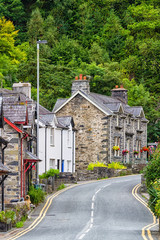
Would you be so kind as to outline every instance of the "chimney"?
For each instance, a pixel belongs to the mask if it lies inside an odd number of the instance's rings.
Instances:
[[[31,84],[29,83],[24,83],[18,82],[20,83],[14,83],[12,87],[13,90],[24,94],[29,98],[31,98]]]
[[[116,85],[114,89],[111,90],[111,96],[118,99],[119,101],[120,99],[123,103],[128,104],[128,93],[127,95],[128,90],[123,87],[123,85],[121,85],[119,89],[118,85]]]
[[[73,95],[78,91],[80,90],[81,91],[87,94],[88,94],[90,93],[90,89],[89,80],[86,79],[86,76],[82,77],[84,76],[81,74],[78,76],[80,77],[76,76],[74,82],[73,80],[72,85],[71,94]]]

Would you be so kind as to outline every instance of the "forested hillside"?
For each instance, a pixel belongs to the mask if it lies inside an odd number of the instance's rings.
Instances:
[[[148,141],[157,141],[160,134],[160,0],[48,0],[0,0],[0,81],[1,87],[11,87],[14,82],[19,81],[23,82],[28,81],[32,83],[32,95],[36,100],[36,76],[37,66],[36,60],[37,54],[36,45],[36,41],[40,39],[49,41],[47,45],[40,45],[40,103],[51,111],[57,98],[64,98],[70,96],[71,84],[76,75],[83,74],[89,76],[90,80],[91,90],[95,92],[110,95],[110,90],[116,85],[123,84],[128,89],[129,101],[129,105],[142,105],[149,121],[148,130]]]

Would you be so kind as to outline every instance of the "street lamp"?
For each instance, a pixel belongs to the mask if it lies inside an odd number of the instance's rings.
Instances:
[[[39,159],[39,44],[45,44],[48,42],[45,40],[38,40],[37,43],[37,156]],[[38,181],[38,173],[39,169],[38,162],[37,164],[37,183]]]

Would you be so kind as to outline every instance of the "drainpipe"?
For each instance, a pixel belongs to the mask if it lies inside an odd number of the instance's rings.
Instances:
[[[23,185],[22,187],[23,181],[23,171],[22,173],[23,169],[23,141],[28,135],[27,134],[21,138],[21,197],[23,197]]]
[[[2,176],[2,182],[3,180],[2,185],[2,211],[4,211],[4,181],[3,181],[5,177]],[[4,151],[7,146],[7,143],[2,149],[2,164],[4,164]]]

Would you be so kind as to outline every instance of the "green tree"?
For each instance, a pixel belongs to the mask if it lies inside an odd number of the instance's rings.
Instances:
[[[16,75],[20,61],[25,59],[27,57],[26,56],[25,52],[20,49],[20,46],[15,46],[15,39],[18,34],[18,31],[15,31],[15,28],[12,22],[11,21],[7,21],[4,17],[1,19],[0,20],[0,65],[1,83],[3,80],[3,84],[7,84],[8,87],[12,86],[12,84],[15,80],[16,82]]]

